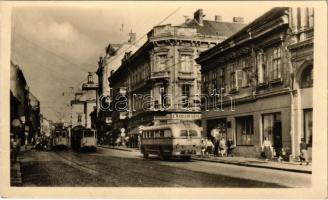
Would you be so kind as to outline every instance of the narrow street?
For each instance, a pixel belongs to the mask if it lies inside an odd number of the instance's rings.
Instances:
[[[98,148],[96,153],[79,153],[71,150],[65,151],[40,151],[32,150],[24,152],[22,156],[21,165],[23,186],[81,186],[122,187],[241,187],[245,188],[260,187],[309,187],[311,183],[311,175],[309,174],[288,172],[276,170],[264,169],[201,161],[193,161],[187,162],[178,160],[166,161],[162,161],[156,157],[151,157],[145,160],[140,153],[135,151],[131,152],[112,149]]]

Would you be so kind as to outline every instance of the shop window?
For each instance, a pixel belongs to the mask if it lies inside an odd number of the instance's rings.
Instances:
[[[301,78],[301,88],[309,88],[313,87],[313,66],[311,66],[307,67],[302,73]]]
[[[254,135],[253,128],[253,116],[247,116],[243,117],[240,117],[236,118],[236,129],[237,145],[253,145],[253,139]]]
[[[305,142],[307,143],[309,147],[312,147],[312,136],[313,120],[312,116],[313,112],[312,109],[308,109],[304,110],[304,133],[303,138],[305,138]]]

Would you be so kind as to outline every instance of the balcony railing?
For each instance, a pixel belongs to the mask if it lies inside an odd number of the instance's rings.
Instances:
[[[179,79],[183,79],[192,80],[197,78],[197,75],[193,72],[184,72],[180,71],[178,77]]]
[[[151,77],[151,79],[158,79],[165,78],[169,78],[169,71],[159,71],[155,72],[152,72]]]

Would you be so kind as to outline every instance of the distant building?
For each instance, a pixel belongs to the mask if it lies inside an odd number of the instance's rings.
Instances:
[[[97,91],[98,97],[97,112],[98,110],[98,125],[99,123],[98,131],[98,135],[102,137],[111,130],[112,120],[112,116],[111,118],[112,113],[109,108],[110,104],[111,95],[110,86],[108,79],[111,75],[113,73],[120,67],[123,58],[128,54],[133,54],[140,46],[136,44],[136,34],[131,31],[129,34],[129,39],[127,42],[120,44],[109,44],[106,49],[104,57],[100,57],[98,64],[98,69],[97,71],[99,87]]]
[[[72,128],[79,125],[83,126],[87,128],[92,128],[91,114],[94,110],[95,107],[96,109],[96,91],[98,87],[98,83],[94,82],[94,75],[91,73],[89,73],[87,82],[82,84],[82,90],[79,92],[75,93],[75,96],[73,100],[71,100],[71,122]]]
[[[201,80],[200,67],[194,60],[200,52],[204,51],[214,46],[245,26],[245,24],[239,22],[222,22],[218,17],[212,21],[203,19],[205,18],[202,9],[195,11],[193,19],[188,19],[182,24],[178,26],[166,25],[155,26],[148,34],[146,43],[134,53],[126,53],[119,68],[108,78],[113,91],[113,129],[118,132],[122,128],[126,128],[128,134],[133,135],[139,134],[139,127],[142,125],[177,123],[187,122],[200,124],[200,83]]]
[[[235,155],[251,157],[259,157],[265,136],[271,141],[278,157],[282,148],[295,158],[299,155],[299,146],[301,138],[306,138],[307,145],[312,147],[312,104],[313,68],[313,8],[273,8],[230,37],[225,41],[202,53],[197,60],[202,69],[202,94],[208,94],[208,107],[202,107],[202,125],[204,129],[204,135],[211,138],[211,130],[218,128],[222,137],[233,138],[236,145]],[[219,98],[211,98],[215,96]]]

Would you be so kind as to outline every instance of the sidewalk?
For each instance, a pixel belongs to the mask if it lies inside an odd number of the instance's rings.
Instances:
[[[21,146],[20,151],[18,155],[17,160],[15,163],[11,163],[10,166],[10,182],[11,186],[21,186],[22,184],[21,164],[21,162],[23,153],[30,150],[31,150],[31,146],[27,146],[26,150],[25,147],[26,146]]]
[[[264,168],[278,170],[279,170],[302,173],[312,174],[312,169],[311,165],[300,165],[300,162],[290,162],[284,161],[280,162],[276,161],[266,161],[262,159],[255,158],[235,157],[215,157],[212,155],[206,155],[205,157],[197,156],[192,156],[192,160],[197,160],[201,161],[214,162],[220,163],[237,165],[249,167]],[[99,148],[100,147],[125,151],[140,151],[139,149],[133,148],[129,148],[122,146],[115,146],[103,145],[99,145]]]
[[[197,156],[193,156],[192,159],[195,160],[214,162],[220,163],[237,165],[249,167],[265,168],[269,169],[280,170],[295,172],[312,174],[312,169],[311,165],[300,165],[300,162],[290,162],[284,161],[280,162],[276,161],[266,161],[262,159],[256,158],[234,157],[215,157],[212,155],[206,155],[205,157]]]

